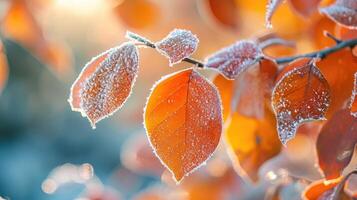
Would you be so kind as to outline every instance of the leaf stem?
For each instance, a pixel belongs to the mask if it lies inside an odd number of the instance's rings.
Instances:
[[[315,57],[323,58],[330,54],[335,52],[341,49],[348,47],[352,48],[357,45],[357,38],[354,38],[354,39],[343,41],[339,41],[335,46],[327,48],[322,50],[300,55],[289,57],[277,58],[276,60],[277,64],[282,64],[287,63],[299,58],[308,57],[314,58]]]
[[[126,34],[126,38],[139,42],[143,44],[148,47],[156,49],[156,45],[154,43],[147,39],[139,35],[128,31]],[[183,61],[193,64],[197,67],[202,68],[204,67],[204,63],[201,61],[188,57],[189,58],[184,58]]]

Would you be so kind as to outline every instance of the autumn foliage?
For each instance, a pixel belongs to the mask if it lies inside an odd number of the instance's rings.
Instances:
[[[90,121],[91,126],[95,128],[98,122],[112,115],[126,104],[139,72],[141,47],[150,47],[169,60],[166,64],[171,67],[183,62],[191,66],[164,76],[154,84],[148,97],[143,115],[143,123],[148,141],[156,157],[152,155],[146,143],[145,156],[151,155],[150,159],[142,161],[138,169],[148,169],[155,174],[169,171],[178,185],[184,178],[193,183],[182,186],[198,197],[193,199],[210,199],[197,190],[211,191],[219,198],[221,193],[232,185],[231,175],[236,173],[245,181],[256,184],[262,181],[263,166],[273,159],[276,159],[301,137],[312,141],[316,155],[316,166],[320,172],[319,180],[311,181],[287,172],[273,187],[273,191],[268,199],[280,199],[279,194],[289,185],[306,181],[300,198],[312,200],[353,199],[357,193],[346,188],[357,172],[347,167],[353,159],[357,136],[357,0],[322,1],[318,0],[276,0],[260,1],[206,0],[198,2],[198,7],[208,12],[215,22],[231,31],[237,31],[246,24],[237,20],[247,10],[252,9],[251,4],[257,4],[257,14],[265,24],[259,24],[267,33],[254,35],[217,49],[200,61],[192,57],[199,48],[199,37],[192,31],[177,28],[162,36],[160,40],[153,42],[133,32],[127,32],[125,42],[96,56],[85,65],[71,87],[68,101],[73,111],[79,112]],[[28,9],[27,4],[20,1],[13,1],[9,10],[3,21],[4,34],[18,41],[31,50],[60,76],[71,69],[63,67],[72,61],[64,48],[47,39]],[[145,0],[127,0],[113,8],[116,15],[127,26],[136,30],[147,27],[160,17],[156,3]],[[222,179],[210,178],[207,182],[200,180],[197,170],[204,168],[221,145],[227,151],[234,169],[225,171]],[[0,92],[5,85],[8,71],[5,53],[0,43]],[[281,23],[287,23],[291,29],[283,31]],[[270,171],[265,174],[273,179],[279,179]],[[166,169],[156,170],[159,161]],[[22,30],[15,28],[14,23],[21,23]],[[296,50],[305,46],[308,52]],[[134,7],[142,12],[133,12]]]

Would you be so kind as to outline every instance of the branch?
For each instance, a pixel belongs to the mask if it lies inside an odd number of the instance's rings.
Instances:
[[[276,60],[277,64],[281,64],[290,62],[295,60],[296,59],[305,57],[309,57],[313,58],[316,57],[323,58],[330,54],[335,52],[341,49],[348,47],[352,48],[357,45],[357,38],[354,38],[354,39],[343,41],[339,41],[335,46],[331,47],[318,51],[305,54],[297,55],[297,56],[278,58]]]
[[[127,38],[141,43],[146,46],[152,48],[156,49],[156,45],[154,43],[147,39],[141,36],[131,32],[127,32],[126,35]],[[197,67],[202,68],[204,67],[204,63],[201,61],[188,57],[189,58],[184,58],[183,61],[193,64]]]
[[[277,58],[276,61],[277,64],[282,64],[286,63],[291,62],[299,58],[309,57],[312,58],[318,57],[319,58],[323,58],[330,54],[335,52],[341,49],[348,47],[352,48],[357,45],[357,38],[356,38],[349,40],[343,41],[336,38],[330,34],[327,34],[329,37],[335,40],[336,44],[335,46],[327,48],[322,50],[304,54],[288,57]],[[156,48],[155,44],[149,40],[143,37],[131,32],[127,32],[126,37],[131,40],[133,40],[137,42],[151,48]],[[182,60],[184,61],[193,64],[198,67],[202,68],[204,67],[204,63],[203,62],[189,57]]]

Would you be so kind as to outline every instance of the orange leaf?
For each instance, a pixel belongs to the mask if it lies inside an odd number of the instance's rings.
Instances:
[[[1,41],[0,42],[0,95],[7,81],[8,77],[8,65],[6,55],[4,54],[3,45]]]
[[[95,128],[95,124],[102,119],[112,114],[121,107],[129,96],[133,85],[135,81],[138,69],[138,52],[136,47],[133,43],[127,42],[118,47],[111,49],[104,53],[94,58],[85,66],[77,79],[72,86],[69,100],[72,110],[81,112],[83,116],[87,116],[93,128]]]
[[[223,118],[224,122],[226,121],[231,112],[231,107],[233,94],[234,88],[234,81],[232,80],[228,80],[224,77],[222,75],[218,74],[214,79],[213,82],[214,84],[217,88],[220,94],[222,102],[223,114]]]
[[[337,112],[327,122],[322,129],[319,135],[316,146],[319,163],[319,165],[325,175],[326,179],[334,179],[340,176],[343,170],[348,164],[351,160],[357,140],[357,119],[351,115],[349,109],[345,109]]]
[[[286,68],[291,70],[279,77],[281,77],[274,89],[272,99],[272,104],[277,120],[277,126],[280,140],[284,144],[295,136],[296,130],[301,123],[313,120],[319,120],[323,119],[330,102],[330,93],[329,86],[326,80],[319,70],[315,65],[314,60],[307,58],[302,58],[288,64]]]
[[[263,163],[277,155],[280,151],[281,145],[277,136],[274,117],[271,111],[266,110],[264,119],[259,120],[252,118],[245,117],[236,113],[232,117],[231,121],[227,129],[226,136],[226,140],[232,151],[232,159],[237,162],[235,163],[238,168],[238,172],[242,175],[248,175],[251,180],[256,181],[258,180],[258,170]]]
[[[148,99],[144,114],[145,118],[145,125],[149,139],[157,155],[163,163],[173,174],[176,181],[180,181],[183,177],[197,168],[206,161],[216,148],[218,144],[222,130],[222,121],[221,102],[216,87],[209,82],[197,72],[192,69],[188,69],[169,75],[158,82],[154,87]]]
[[[258,62],[263,56],[261,50],[256,43],[250,41],[242,40],[244,41],[239,41],[234,44],[224,48],[209,56],[205,60],[205,67],[215,69],[217,70],[228,79],[233,79],[237,78],[240,74],[251,66]]]
[[[330,88],[331,100],[327,115],[328,118],[336,111],[341,109],[349,100],[350,102],[351,93],[354,83],[354,75],[357,71],[357,58],[353,56],[350,49],[347,48],[331,54],[316,63],[321,72],[326,79],[328,83]]]
[[[199,2],[200,14],[202,14],[204,18],[207,17],[212,21],[227,28],[234,30],[237,30],[239,26],[239,23],[237,19],[238,17],[238,11],[237,6],[234,0],[204,0],[200,1],[197,2]]]
[[[70,51],[62,45],[56,43],[50,42],[46,39],[45,35],[42,30],[36,19],[33,15],[31,10],[26,0],[14,0],[10,2],[10,6],[7,12],[2,21],[2,28],[4,35],[20,43],[27,48],[33,51],[36,56],[50,67],[53,71],[62,76],[66,75],[67,73],[71,71],[71,64],[72,60],[71,58]]]
[[[317,9],[321,0],[289,0],[289,1],[291,5],[294,9],[296,12],[304,17],[308,17],[312,15]]]
[[[342,177],[339,178],[334,180],[327,181],[325,180],[319,180],[314,182],[307,187],[303,193],[302,196],[304,200],[324,200],[324,199],[320,197],[327,192],[334,189],[341,181],[342,179]]]
[[[146,28],[154,24],[158,21],[160,9],[159,8],[155,3],[150,0],[122,0],[114,9],[114,11],[123,23],[129,27],[137,29],[141,29]]]
[[[322,8],[321,7],[320,12],[326,15],[337,23],[343,26],[345,26],[351,28],[357,28],[357,1],[355,0],[337,0],[335,3],[327,7]]]

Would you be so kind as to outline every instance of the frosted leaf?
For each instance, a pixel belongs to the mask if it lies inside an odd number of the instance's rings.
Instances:
[[[335,3],[327,7],[322,8],[321,7],[320,12],[326,15],[331,19],[337,23],[343,26],[354,29],[357,29],[357,1],[355,0],[337,0]]]
[[[208,81],[197,72],[192,69],[188,69],[166,76],[154,85],[146,105],[144,114],[145,120],[144,124],[151,144],[156,154],[160,159],[166,168],[173,174],[176,181],[179,182],[185,176],[204,164],[206,160],[210,157],[216,148],[219,142],[222,130],[222,118],[221,101],[216,87]]]
[[[137,75],[138,67],[138,53],[137,49],[133,43],[127,42],[100,55],[88,63],[72,87],[71,94],[69,101],[74,109],[75,110],[80,112],[89,119],[93,128],[95,128],[95,123],[112,114],[123,105],[130,94]]]
[[[169,65],[171,66],[182,61],[183,59],[188,57],[194,53],[196,51],[198,44],[199,41],[197,37],[189,31],[185,30],[177,29],[175,29],[167,35],[164,39],[156,43],[157,50],[165,56],[169,58]]]
[[[283,1],[284,0],[268,0],[267,8],[266,13],[266,27],[268,28],[272,28],[271,20],[276,10]]]
[[[351,114],[355,117],[357,117],[357,97],[356,99],[357,91],[357,73],[355,73],[354,76],[354,87],[352,91],[351,102],[350,106],[351,110]]]
[[[217,70],[228,79],[235,79],[241,73],[251,66],[258,62],[263,56],[261,49],[253,42],[244,40],[243,41],[239,41],[232,45],[222,49],[210,56],[205,59],[205,67],[212,68]]]
[[[330,92],[328,83],[316,66],[313,60],[307,58],[303,58],[290,63],[287,68],[292,67],[292,69],[283,75],[274,88],[272,98],[272,106],[276,116],[277,122],[277,127],[280,140],[284,144],[295,136],[296,131],[299,125],[304,122],[324,119],[324,116],[328,108],[330,101]]]

